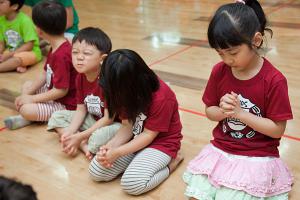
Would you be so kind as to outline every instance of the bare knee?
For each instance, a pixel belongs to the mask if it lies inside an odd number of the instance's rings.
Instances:
[[[23,118],[25,118],[27,120],[32,121],[36,121],[38,117],[38,112],[37,107],[33,104],[25,104],[22,106],[21,107],[19,111]]]

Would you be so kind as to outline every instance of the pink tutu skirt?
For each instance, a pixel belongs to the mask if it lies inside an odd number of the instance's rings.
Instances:
[[[252,157],[235,155],[227,153],[215,147],[211,144],[209,144],[190,162],[187,168],[187,171],[195,175],[201,174],[202,175],[207,175],[210,184],[218,188],[222,186],[237,190],[241,190],[251,195],[258,197],[269,197],[285,193],[290,191],[293,180],[292,176],[287,167],[280,158],[272,157]]]

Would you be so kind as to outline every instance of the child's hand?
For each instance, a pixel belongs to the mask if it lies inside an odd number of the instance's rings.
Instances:
[[[67,138],[69,136],[74,134],[75,133],[71,131],[67,128],[65,129],[64,129],[63,133],[60,138],[60,142],[61,142]]]
[[[77,154],[79,146],[80,146],[81,140],[78,134],[71,134],[73,135],[69,135],[62,138],[61,143],[62,141],[63,152],[70,156],[75,156]]]
[[[34,99],[33,95],[22,95],[18,97],[17,97],[15,101],[16,110],[19,111],[20,107],[25,104],[34,103]]]
[[[15,106],[17,111],[19,111],[20,107],[21,107],[20,102],[21,96],[18,96],[15,100]]]
[[[13,57],[14,53],[15,52],[6,52],[0,55],[0,62],[3,62],[12,57]]]
[[[236,117],[238,113],[240,113],[242,110],[240,105],[240,101],[237,94],[233,92],[232,91],[229,95],[228,93],[221,98],[220,102],[220,106],[221,110],[226,116],[231,117]]]
[[[229,93],[231,94],[226,93],[220,100],[220,102],[219,106],[221,110],[224,114],[228,116],[232,116],[234,114],[234,110],[235,108],[239,103],[238,95],[233,92]]]
[[[110,148],[105,145],[103,146],[102,146],[96,156],[96,160],[104,167],[107,168],[111,168],[113,166],[113,162],[118,158],[119,158],[119,156],[116,150],[117,149],[114,149]]]
[[[239,118],[238,115],[242,112],[244,111],[241,107],[239,98],[237,94],[233,92],[231,92],[231,95],[234,96],[236,100],[235,99],[236,103],[235,106],[233,110],[233,113],[231,113],[231,117],[235,118]]]

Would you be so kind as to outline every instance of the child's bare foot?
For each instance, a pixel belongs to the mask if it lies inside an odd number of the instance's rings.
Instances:
[[[87,158],[87,159],[91,161],[95,155],[88,151],[85,153],[85,155]]]
[[[83,141],[82,141],[80,145],[80,150],[84,153],[88,160],[93,160],[91,159],[95,156],[88,150],[87,141],[87,140]]]
[[[171,161],[168,166],[170,171],[171,174],[183,160],[184,158],[182,154],[181,156],[181,152],[178,152],[176,158],[171,160]]]
[[[27,71],[27,68],[25,67],[17,67],[16,71],[20,73],[23,73]]]

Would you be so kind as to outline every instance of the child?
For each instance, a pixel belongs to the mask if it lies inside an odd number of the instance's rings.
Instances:
[[[72,0],[58,0],[59,4],[60,3],[65,7],[67,15],[67,20],[65,33],[65,37],[71,39],[72,41],[73,36],[78,32],[78,28],[79,18],[76,11]],[[31,6],[32,7],[41,1],[42,0],[25,0],[25,5]]]
[[[72,110],[76,109],[75,90],[75,80],[77,73],[75,69],[73,68],[71,60],[71,44],[63,37],[66,21],[66,11],[62,5],[53,1],[43,1],[35,6],[33,9],[32,17],[38,32],[41,37],[49,41],[52,48],[48,55],[44,68],[43,74],[33,82],[26,82],[23,86],[22,91],[22,95],[15,100],[16,107],[21,115],[10,117],[4,120],[6,127],[10,129],[17,129],[29,124],[32,121],[48,121],[52,113],[58,110],[63,110],[65,109]]]
[[[178,105],[175,95],[169,87],[161,80],[157,76],[146,64],[142,58],[134,51],[126,49],[112,51],[105,60],[101,69],[100,82],[104,90],[108,105],[109,116],[117,114],[122,120],[122,124],[116,135],[105,145],[100,148],[100,150],[91,162],[89,169],[92,178],[96,181],[109,181],[117,177],[119,174],[124,173],[121,179],[121,185],[126,192],[132,195],[138,195],[153,189],[165,180],[176,167],[183,158],[178,152],[180,148],[180,142],[182,138],[181,130],[182,128],[179,116]]]
[[[89,160],[93,157],[91,153],[96,154],[100,146],[104,145],[116,132],[120,125],[120,123],[112,124],[114,120],[109,118],[103,95],[102,88],[98,85],[101,63],[111,50],[112,47],[110,38],[101,30],[97,28],[88,27],[78,32],[73,39],[72,52],[72,59],[74,66],[78,73],[76,84],[77,93],[76,97],[77,101],[77,107],[76,111],[58,111],[53,114],[48,123],[48,130],[55,129],[61,137],[62,144],[64,152],[71,156],[75,155],[80,144],[82,149]],[[87,147],[86,142],[89,137],[88,148]]]
[[[36,193],[30,185],[26,185],[11,179],[0,176],[0,199],[3,200],[37,200],[37,196]]]
[[[23,6],[24,0],[0,0],[0,65],[0,72],[4,72],[11,71],[15,70],[19,72],[24,72],[27,70],[27,66],[36,64],[40,61],[42,57],[40,48],[39,47],[39,42],[38,37],[31,19],[24,13],[18,10]]]
[[[287,80],[266,58],[259,56],[258,52],[263,42],[264,31],[266,30],[266,16],[257,0],[248,0],[248,1],[228,4],[222,6],[217,10],[208,27],[208,38],[210,46],[215,49],[221,57],[223,61],[214,66],[202,98],[206,106],[206,114],[210,120],[219,122],[213,131],[213,140],[189,164],[183,177],[187,185],[185,194],[191,199],[242,200],[266,199],[270,200],[281,199],[288,199],[288,193],[291,189],[292,177],[287,167],[279,157],[278,147],[280,139],[285,131],[287,120],[292,119],[292,113],[288,95]]]

